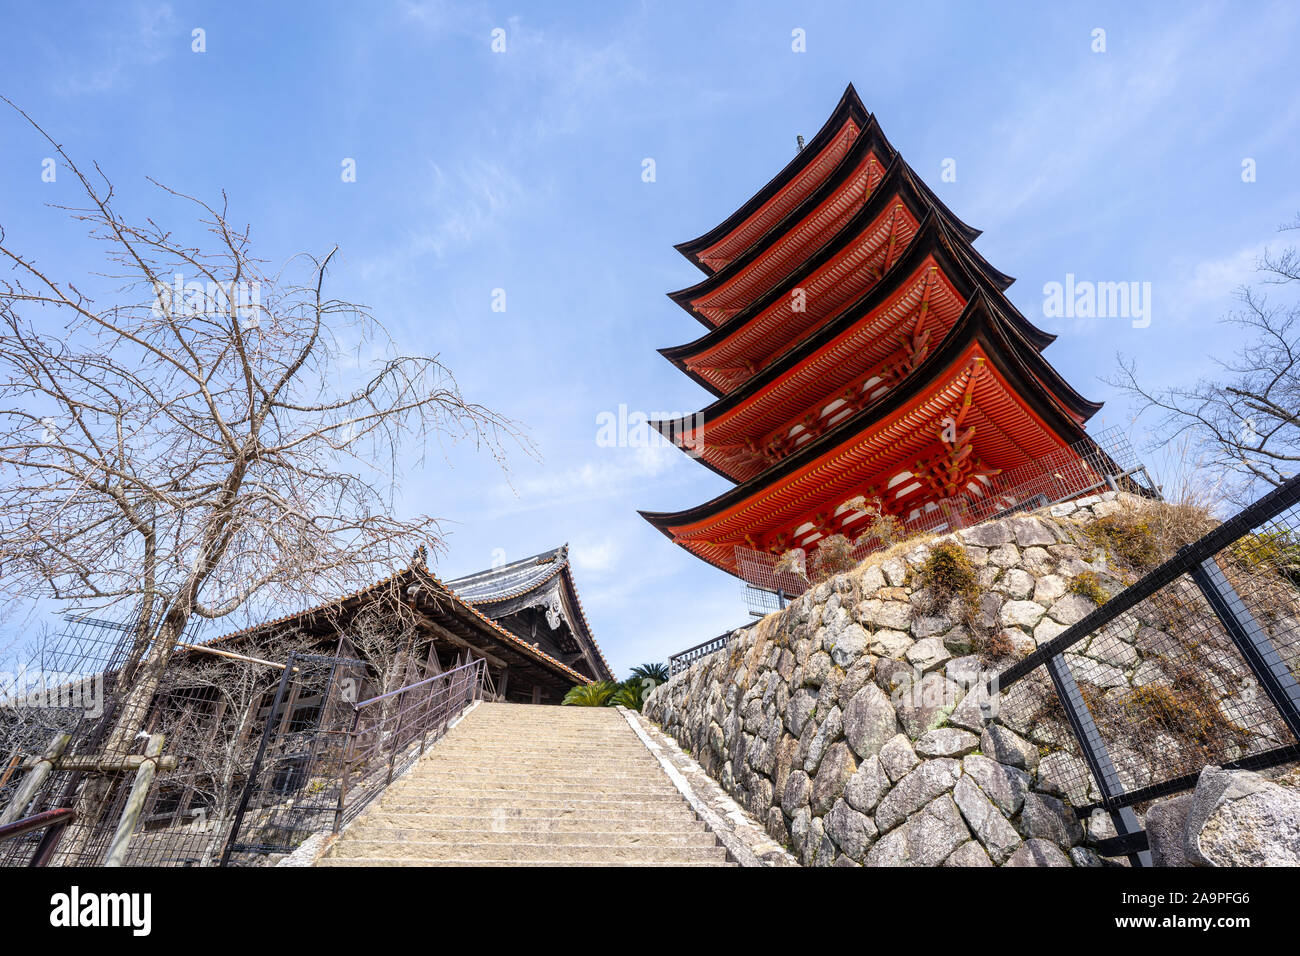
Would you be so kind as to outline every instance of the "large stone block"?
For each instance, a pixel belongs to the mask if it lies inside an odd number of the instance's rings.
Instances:
[[[1293,787],[1283,787],[1249,771],[1230,771],[1208,766],[1202,771],[1188,809],[1185,831],[1185,856],[1195,866],[1300,866],[1300,791]]]

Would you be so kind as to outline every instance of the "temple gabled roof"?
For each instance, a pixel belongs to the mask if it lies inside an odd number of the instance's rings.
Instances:
[[[613,674],[591,631],[574,584],[567,543],[555,549],[448,581],[446,585],[454,594],[497,622],[510,626],[506,619],[525,609],[536,608],[545,612],[548,623],[554,631],[567,625],[577,646],[597,680],[613,680]]]
[[[545,671],[555,680],[584,682],[591,679],[503,627],[488,615],[454,593],[423,565],[415,564],[368,586],[326,602],[205,641],[203,646],[230,649],[237,647],[256,647],[258,639],[290,626],[310,630],[331,628],[372,602],[387,600],[402,601],[437,619],[439,623],[468,643],[477,653],[505,657],[513,666]]]
[[[560,571],[567,558],[567,545],[540,554],[445,582],[461,598],[475,604],[494,603],[535,590]]]
[[[724,221],[698,238],[678,244],[674,247],[708,275],[729,263],[787,218],[791,212],[827,180],[849,152],[857,137],[865,135],[879,141],[891,160],[898,153],[884,137],[873,117],[866,109],[853,86],[849,84],[832,114],[820,130],[778,174]],[[921,187],[927,197],[967,239],[973,241],[981,232],[956,217],[923,182]],[[736,247],[716,263],[708,254],[730,237]]]

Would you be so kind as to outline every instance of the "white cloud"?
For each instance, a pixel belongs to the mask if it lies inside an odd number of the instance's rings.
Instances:
[[[432,212],[425,225],[408,234],[398,243],[362,264],[361,271],[364,278],[395,282],[429,256],[440,261],[456,250],[496,236],[500,233],[518,200],[526,194],[519,180],[499,163],[476,159],[458,168],[450,176],[436,163],[430,163],[430,187],[422,201]]]
[[[546,507],[566,502],[608,498],[624,494],[630,485],[646,479],[655,478],[673,469],[685,457],[680,450],[666,444],[638,448],[618,449],[614,457],[598,461],[590,460],[568,468],[516,479],[511,486],[503,483],[495,489],[496,496],[501,500],[518,499],[521,504],[530,508]]]
[[[56,92],[65,95],[107,92],[128,83],[134,67],[152,65],[165,58],[173,47],[189,49],[189,29],[181,30],[176,21],[170,4],[150,5],[137,4],[125,27],[115,31],[106,31],[101,38],[108,55],[97,61],[90,57],[80,56],[65,71],[55,87]]]
[[[570,555],[578,571],[601,575],[615,566],[622,550],[618,542],[610,536],[600,540],[575,542],[570,547]]]

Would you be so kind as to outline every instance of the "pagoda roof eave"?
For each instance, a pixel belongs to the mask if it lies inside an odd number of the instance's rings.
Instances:
[[[640,512],[644,518],[670,538],[676,539],[670,528],[699,523],[744,502],[778,480],[796,472],[823,455],[849,443],[872,424],[890,418],[959,358],[974,342],[982,345],[998,370],[1051,429],[1066,442],[1088,440],[1081,423],[1072,418],[1039,382],[1046,376],[1065,384],[1044,358],[1010,334],[982,293],[973,298],[961,320],[941,345],[910,376],[911,387],[897,387],[766,470],[705,503],[679,512]],[[1090,411],[1085,420],[1102,407],[1100,403],[1087,402]]]
[[[790,183],[830,142],[849,120],[854,121],[865,134],[868,126],[874,127],[873,134],[889,152],[889,159],[893,159],[898,153],[879,128],[873,115],[867,111],[851,82],[830,116],[818,132],[791,161],[754,195],[721,223],[697,238],[676,244],[675,248],[709,277],[718,271],[700,259],[700,253],[721,241],[750,218],[766,203]],[[954,227],[971,241],[981,235],[981,231],[969,225],[956,216],[924,182],[921,189],[937,208],[950,219]]]
[[[716,226],[694,239],[675,244],[674,248],[707,275],[712,274],[714,270],[699,259],[699,253],[720,241],[746,221],[770,199],[793,180],[831,141],[839,132],[846,122],[853,121],[861,128],[869,122],[870,115],[850,82],[830,116],[819,130],[773,178],[739,208]]]
[[[848,153],[841,160],[832,174],[808,196],[748,248],[722,268],[710,271],[706,277],[692,285],[666,294],[672,301],[707,328],[717,327],[692,307],[691,301],[716,289],[736,276],[785,237],[816,208],[829,200],[850,179],[860,163],[873,153],[879,157],[881,168],[887,171],[896,156],[875,120],[871,116]],[[883,178],[876,188],[884,184]],[[835,240],[832,235],[827,241]],[[867,198],[874,194],[874,188]]]
[[[1023,317],[1004,294],[970,258],[973,248],[950,235],[942,218],[931,209],[927,214],[907,248],[879,282],[828,322],[789,349],[780,359],[756,373],[751,382],[763,376],[769,369],[841,332],[877,304],[895,288],[900,278],[909,274],[926,254],[944,255],[953,266],[949,276],[966,280],[972,295],[975,288],[984,288],[1012,319],[1013,325],[1031,346],[1041,351],[1056,340],[1057,336],[1038,328]],[[659,353],[677,368],[720,400],[739,391],[721,389],[688,366],[689,360],[719,345],[742,327],[741,325],[719,326],[688,344],[658,349]],[[749,387],[749,381],[741,389]]]
[[[923,183],[901,156],[895,155],[872,194],[832,238],[801,263],[799,267],[735,314],[717,325],[701,319],[686,305],[686,311],[701,321],[709,331],[693,341],[671,350],[687,350],[706,341],[714,343],[734,329],[740,329],[798,287],[805,285],[810,276],[839,256],[883,214],[894,200],[903,203],[915,221],[920,222],[933,213],[945,220],[949,217],[936,206]],[[1004,291],[1014,282],[1014,278],[994,267],[968,243],[963,243],[973,263],[999,291]]]
[[[897,287],[897,280],[887,283],[883,280],[856,304],[758,372],[738,388],[727,392],[694,414],[676,419],[658,419],[648,422],[660,434],[680,447],[680,436],[698,426],[705,431],[723,415],[752,399],[758,391],[778,380],[883,304]],[[1057,338],[1031,324],[1004,298],[992,295],[979,281],[978,274],[967,271],[958,258],[962,249],[944,242],[941,223],[933,219],[924,224],[907,252],[894,267],[898,276],[911,275],[930,257],[937,258],[949,277],[957,281],[959,292],[968,303],[981,293],[989,296],[989,307],[995,320],[1005,324],[1008,332],[1038,351]],[[1066,405],[1083,417],[1090,417],[1100,406],[1083,398],[1051,369],[1056,378],[1054,385],[1062,390]],[[701,463],[730,480],[736,480],[701,458]]]

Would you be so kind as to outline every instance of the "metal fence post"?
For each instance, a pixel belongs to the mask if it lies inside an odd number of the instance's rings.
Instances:
[[[350,775],[350,767],[354,750],[357,729],[360,717],[360,709],[353,705],[353,719],[347,735],[340,772],[339,794],[334,819],[333,832],[336,834],[340,832],[345,807]]]
[[[292,652],[286,661],[280,682],[265,725],[259,747],[248,775],[219,865],[219,867],[227,867],[263,761],[277,713],[283,701],[288,684],[295,669],[294,661],[298,656]]]
[[[1296,740],[1300,742],[1300,686],[1273,644],[1230,583],[1215,559],[1211,556],[1192,568],[1190,575],[1288,727]]]
[[[1046,661],[1047,669],[1090,770],[1102,794],[1103,801],[1119,836],[1135,836],[1144,830],[1133,809],[1126,807],[1112,809],[1114,800],[1123,794],[1116,770],[1100,733],[1063,655],[1057,654]],[[1130,863],[1135,866],[1150,867],[1152,863],[1149,849],[1128,853]]]
[[[61,756],[71,740],[71,734],[61,733],[55,735],[45,752],[28,773],[8,806],[0,815],[0,825],[8,824],[18,820],[53,770],[54,764]]]

